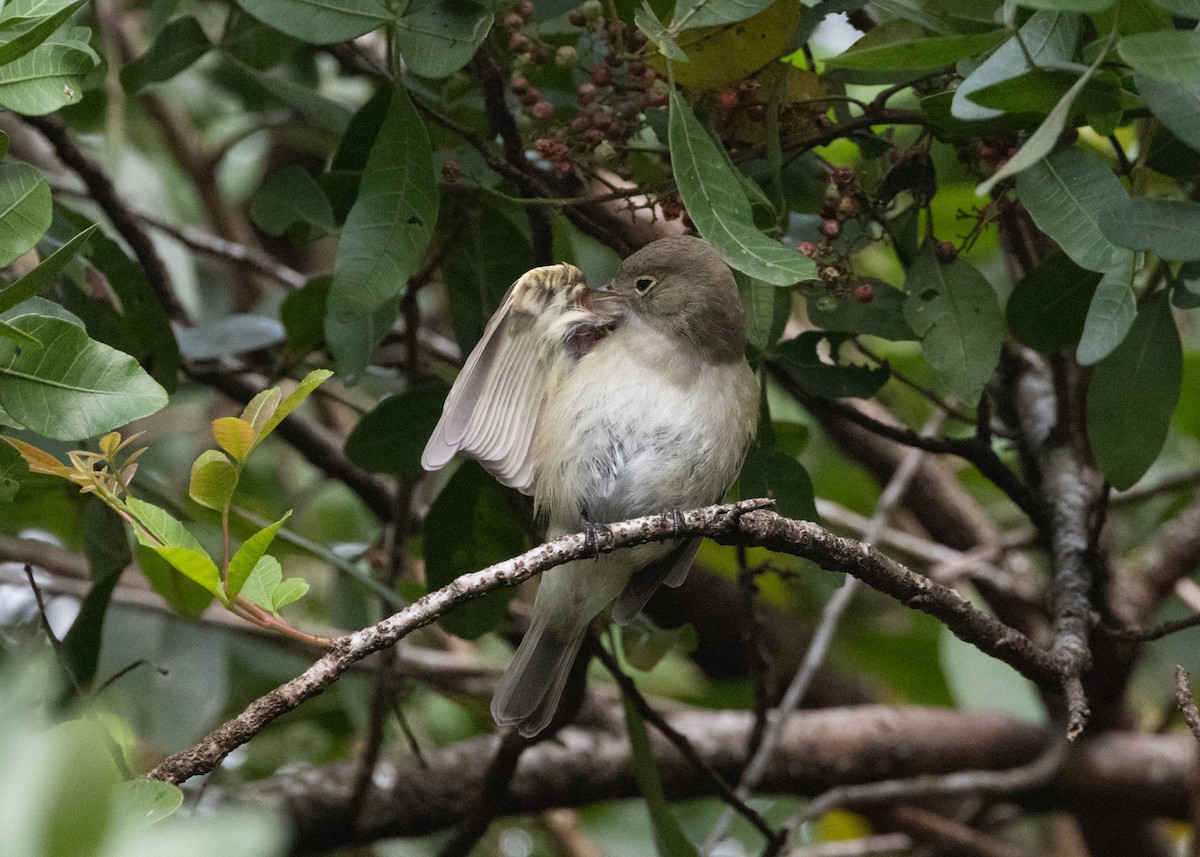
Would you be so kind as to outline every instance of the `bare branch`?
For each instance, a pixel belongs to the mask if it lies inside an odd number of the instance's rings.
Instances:
[[[1188,672],[1180,665],[1176,665],[1176,702],[1184,719],[1196,740],[1200,742],[1200,713],[1190,691]]]

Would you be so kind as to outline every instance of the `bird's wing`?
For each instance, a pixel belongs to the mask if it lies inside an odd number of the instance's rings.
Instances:
[[[428,471],[443,467],[457,451],[476,459],[502,484],[532,494],[534,476],[530,448],[537,421],[547,395],[595,338],[609,328],[611,319],[592,310],[587,280],[579,269],[566,263],[530,270],[513,284],[458,376],[445,403],[440,420],[425,448],[421,463]]]

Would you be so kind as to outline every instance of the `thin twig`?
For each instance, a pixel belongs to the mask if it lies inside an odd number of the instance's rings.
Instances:
[[[1180,665],[1176,665],[1175,671],[1176,679],[1176,702],[1184,719],[1196,740],[1200,742],[1200,714],[1190,690],[1188,672]]]

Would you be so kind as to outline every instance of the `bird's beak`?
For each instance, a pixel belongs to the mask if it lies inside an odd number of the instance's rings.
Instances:
[[[593,300],[601,302],[608,301],[624,301],[625,297],[615,289],[615,280],[611,280],[593,291]]]

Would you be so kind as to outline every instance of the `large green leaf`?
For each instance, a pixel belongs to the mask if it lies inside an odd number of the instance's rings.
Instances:
[[[1137,89],[1158,120],[1195,151],[1200,151],[1200,80],[1186,83],[1168,83],[1139,73],[1135,78]]]
[[[1109,355],[1124,339],[1134,321],[1137,311],[1136,298],[1132,286],[1135,261],[1132,254],[1127,251],[1121,263],[1104,274],[1097,287],[1088,310],[1076,356],[1077,361],[1084,366],[1094,364]]]
[[[77,11],[88,0],[13,0],[4,5],[0,20],[1,35],[0,46],[0,65],[8,64],[31,51],[47,39]]]
[[[440,418],[447,391],[443,386],[422,386],[385,399],[361,419],[346,441],[345,448],[347,455],[359,466],[372,471],[390,473],[409,481],[422,473],[420,461],[424,446]]]
[[[877,367],[840,362],[838,352],[841,345],[853,337],[849,334],[809,331],[781,344],[776,349],[777,362],[797,384],[806,391],[816,395],[831,398],[851,397],[871,398],[891,376],[887,364]],[[823,344],[827,347],[829,363],[824,361],[820,352]]]
[[[1039,228],[1055,240],[1072,260],[1084,268],[1102,273],[1112,269],[1126,252],[1107,239],[1099,228],[1100,217],[1105,210],[1126,200],[1127,193],[1112,171],[1091,154],[1078,147],[1057,151],[1017,175],[1017,194]]]
[[[296,110],[315,125],[340,136],[346,131],[351,119],[351,113],[340,103],[321,95],[312,88],[275,73],[267,73],[229,56],[228,64],[247,80],[251,88],[260,89],[272,98]]]
[[[220,450],[206,450],[193,461],[189,485],[189,496],[199,504],[215,511],[224,512],[228,509],[237,486],[239,475],[237,467]]]
[[[983,107],[972,102],[968,96],[974,92],[1004,80],[1019,76],[1030,70],[1030,60],[1039,67],[1070,59],[1078,36],[1079,17],[1076,13],[1042,10],[1035,13],[1021,28],[1018,37],[1014,37],[1002,45],[964,80],[955,91],[951,106],[951,113],[956,119],[974,121],[992,119],[1002,115],[1001,111]]]
[[[762,233],[754,224],[750,205],[727,159],[694,115],[691,108],[679,93],[673,91],[670,96],[669,136],[672,166],[681,197],[700,234],[711,242],[730,266],[754,278],[779,286],[789,286],[801,281],[815,279],[816,269],[812,260]]]
[[[129,496],[125,502],[145,528],[145,532],[140,528],[134,528],[138,541],[141,546],[154,552],[182,574],[196,583],[218,598],[223,598],[223,594],[218,567],[202,546],[182,524],[161,508]]]
[[[898,71],[930,71],[952,65],[962,59],[985,52],[1001,42],[1007,34],[1003,29],[990,32],[963,35],[926,37],[865,48],[852,47],[846,52],[827,61],[826,67],[831,69]]]
[[[23,163],[0,164],[0,266],[7,265],[34,247],[50,225],[52,216],[51,192],[45,178],[36,168]]]
[[[297,600],[307,593],[310,584],[299,578],[283,579],[281,564],[272,556],[261,556],[246,581],[241,593],[244,598],[272,613],[277,613],[284,606]]]
[[[904,293],[880,280],[864,278],[864,282],[870,283],[873,287],[873,296],[870,302],[862,303],[850,297],[837,299],[836,305],[828,309],[822,309],[815,300],[809,300],[807,310],[810,320],[816,325],[827,330],[867,334],[894,341],[915,340],[919,338],[912,330],[904,316]]]
[[[744,20],[760,12],[770,6],[775,0],[676,0],[672,22],[672,30],[679,32],[694,28],[724,25]]]
[[[432,505],[425,522],[424,554],[428,587],[431,591],[449,584],[457,577],[520,554],[528,548],[528,538],[505,497],[505,490],[476,463],[468,461],[459,467]],[[505,615],[513,590],[506,587],[459,606],[438,621],[449,632],[470,639],[477,638],[493,628]]]
[[[1167,30],[1123,36],[1118,44],[1118,51],[1122,59],[1141,74],[1167,82],[1194,86],[1200,82],[1200,32],[1192,30]]]
[[[1181,261],[1200,260],[1200,204],[1189,200],[1168,199],[1137,196],[1125,200],[1104,210],[1100,215],[1099,224],[1102,233],[1107,239],[1118,246],[1136,250],[1151,250],[1163,259]]]
[[[633,774],[646,804],[650,817],[657,854],[661,857],[698,857],[698,850],[685,836],[670,806],[663,788],[644,723],[635,705],[627,695],[623,695],[627,727],[631,748]]]
[[[23,301],[37,294],[50,283],[83,246],[97,228],[93,224],[78,234],[32,270],[8,287],[0,291],[0,313],[7,311]]]
[[[238,5],[256,18],[302,41],[314,44],[329,44],[352,40],[373,30],[392,19],[384,5],[376,0],[238,0]]]
[[[256,225],[269,235],[282,236],[294,225],[298,224],[313,227],[319,235],[331,231],[334,226],[333,211],[330,202],[321,187],[308,171],[298,165],[293,164],[270,175],[251,199],[249,213]]]
[[[432,163],[432,152],[426,126],[402,87],[396,86],[386,118],[373,145],[364,170],[357,199],[346,220],[337,251],[333,283],[329,296],[329,311],[342,322],[373,313],[406,290],[409,278],[418,269],[437,218],[439,195]]]
[[[472,57],[489,32],[494,15],[489,5],[471,0],[412,0],[396,23],[396,45],[410,71],[423,77],[438,78],[447,76],[463,67]]]
[[[132,560],[129,542],[125,537],[121,518],[96,498],[89,498],[84,514],[84,540],[92,586],[81,602],[79,611],[62,643],[74,678],[84,688],[90,687],[94,678],[99,660],[105,619],[112,593],[124,569]]]
[[[0,67],[0,106],[25,115],[43,115],[82,100],[82,80],[99,62],[99,58],[88,44],[90,32],[85,27],[61,30],[15,61]]]
[[[10,320],[10,324],[42,341],[43,349],[24,349],[6,340],[0,341],[0,407],[27,428],[55,439],[73,440],[97,435],[158,411],[167,404],[167,392],[143,370],[133,358],[89,338],[82,328],[64,320],[40,315],[23,315]]]
[[[1169,303],[1164,293],[1142,308],[1121,345],[1096,366],[1088,389],[1086,417],[1089,440],[1098,465],[1108,480],[1119,490],[1129,488],[1146,472],[1162,448],[1179,395],[1182,375],[1182,348]]]
[[[135,93],[147,85],[168,80],[188,67],[211,49],[212,45],[198,21],[193,16],[185,16],[171,22],[154,40],[147,51],[121,69],[120,78],[123,88],[130,93]]]
[[[1065,254],[1057,253],[1037,266],[1018,283],[1009,297],[1006,308],[1008,326],[1016,340],[1039,351],[1049,352],[1075,345],[1082,335],[1086,318],[1101,275],[1076,266]]]
[[[283,518],[260,530],[245,541],[230,560],[227,570],[226,583],[226,593],[229,600],[236,598],[253,571],[270,546],[278,531],[291,515],[290,510]]]
[[[777,502],[773,510],[785,517],[800,520],[819,521],[819,516],[815,505],[814,490],[810,476],[801,463],[785,452],[755,444],[748,452],[737,482],[737,492],[740,499],[771,497]]]
[[[977,404],[984,385],[990,378],[999,360],[1004,326],[995,291],[983,276],[969,263],[959,260],[944,264],[939,261],[933,243],[926,243],[908,272],[905,286],[908,296],[905,306],[906,319],[922,340],[922,353],[953,392],[969,405]]]

